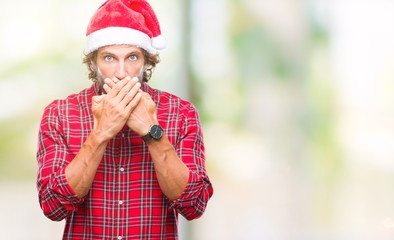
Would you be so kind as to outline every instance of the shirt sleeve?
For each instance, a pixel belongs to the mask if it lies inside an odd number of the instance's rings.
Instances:
[[[63,219],[73,212],[84,199],[78,197],[68,183],[65,176],[65,168],[72,159],[69,153],[68,147],[63,136],[62,127],[59,117],[59,113],[56,102],[54,102],[45,109],[40,125],[37,158],[38,163],[37,186],[40,205],[45,215],[52,220],[59,221]]]
[[[189,177],[187,185],[179,198],[175,200],[170,200],[170,207],[176,208],[179,213],[189,220],[195,219],[201,217],[206,207],[208,201],[213,193],[213,189],[207,174],[205,166],[205,151],[203,142],[203,138],[199,116],[196,108],[192,104],[189,109],[182,128],[178,144],[175,147],[177,154],[189,169]]]

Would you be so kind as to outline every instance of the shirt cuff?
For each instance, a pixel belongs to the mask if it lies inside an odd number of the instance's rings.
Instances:
[[[200,195],[195,193],[198,192],[199,186],[201,183],[201,179],[200,175],[191,171],[189,171],[189,177],[188,182],[183,192],[178,199],[174,200],[169,200],[170,208],[185,207],[191,206],[193,205],[195,200],[199,197],[199,196]]]
[[[79,204],[83,202],[86,197],[80,198],[74,191],[68,183],[68,182],[65,175],[65,168],[62,168],[54,177],[53,187],[52,185],[53,191],[57,194],[58,198],[58,199],[67,211],[73,210],[73,209],[77,208]]]

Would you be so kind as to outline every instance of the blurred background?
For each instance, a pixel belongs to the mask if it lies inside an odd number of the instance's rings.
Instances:
[[[181,221],[181,239],[189,240],[210,239],[214,240],[263,239],[273,240],[344,239],[394,239],[394,0],[214,0],[149,0],[157,14],[169,47],[161,53],[162,62],[158,66],[150,82],[151,86],[170,92],[194,103],[199,110],[203,126],[206,148],[206,164],[215,192],[202,218],[191,222]],[[0,0],[0,130],[0,239],[61,239],[64,222],[52,222],[44,217],[39,206],[35,184],[37,167],[35,158],[39,123],[44,108],[55,99],[63,98],[90,86],[86,68],[82,63],[86,27],[90,18],[103,1],[91,0],[62,0],[10,1]]]

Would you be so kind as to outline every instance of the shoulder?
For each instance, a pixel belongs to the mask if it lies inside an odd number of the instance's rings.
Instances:
[[[57,115],[64,116],[65,112],[70,113],[70,111],[82,109],[86,109],[86,107],[90,104],[91,98],[94,94],[93,90],[93,86],[89,88],[84,89],[78,93],[75,93],[70,95],[63,99],[57,99],[51,102],[50,104],[45,107],[43,117],[48,116],[52,116]]]
[[[84,89],[78,93],[75,93],[70,95],[63,99],[57,99],[50,103],[46,108],[47,109],[56,109],[63,110],[64,108],[68,108],[73,106],[76,105],[87,104],[91,101],[91,97],[94,95],[93,86],[92,87]]]

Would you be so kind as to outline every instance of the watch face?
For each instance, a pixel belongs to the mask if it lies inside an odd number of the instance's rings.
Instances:
[[[157,140],[161,138],[163,134],[163,130],[161,126],[159,125],[153,125],[150,130],[150,134],[152,137],[153,138]]]

